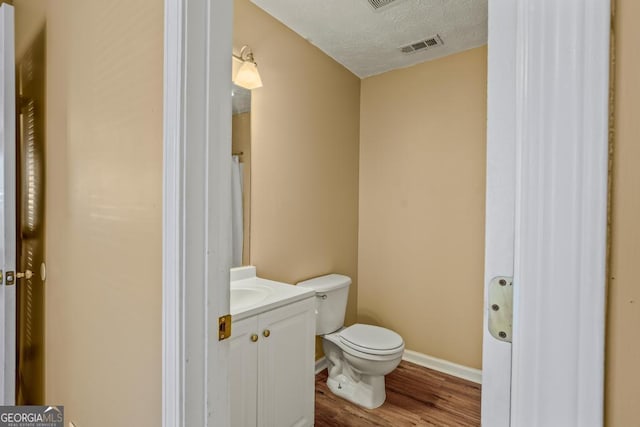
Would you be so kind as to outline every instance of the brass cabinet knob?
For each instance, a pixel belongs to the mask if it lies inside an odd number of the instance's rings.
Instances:
[[[257,342],[259,337],[258,336],[257,334],[252,334],[251,337],[251,341],[253,342]]]
[[[267,329],[263,331],[263,336],[265,337],[269,337],[270,335],[270,331]]]

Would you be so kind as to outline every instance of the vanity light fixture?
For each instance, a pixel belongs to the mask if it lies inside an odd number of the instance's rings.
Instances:
[[[262,87],[262,83],[253,54],[249,46],[246,45],[241,48],[240,55],[232,55],[234,58],[242,62],[242,63],[233,80],[235,84],[250,90]]]

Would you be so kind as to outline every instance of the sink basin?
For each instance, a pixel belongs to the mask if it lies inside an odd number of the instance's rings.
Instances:
[[[265,300],[270,295],[271,291],[270,289],[264,286],[252,286],[250,287],[232,287],[230,290],[230,305],[237,310],[256,305]]]
[[[235,321],[241,320],[303,299],[315,297],[315,292],[309,288],[305,288],[261,278],[256,276],[256,268],[252,266],[235,267],[230,270],[230,313]]]

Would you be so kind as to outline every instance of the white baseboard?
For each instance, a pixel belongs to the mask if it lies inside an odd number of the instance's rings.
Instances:
[[[402,359],[409,362],[450,375],[480,384],[482,383],[482,371],[477,369],[468,367],[410,350],[405,350]],[[317,374],[327,367],[327,361],[324,356],[315,361],[315,373]]]
[[[482,382],[482,371],[477,369],[461,365],[445,360],[437,358],[411,350],[404,350],[403,360],[431,369],[476,383],[481,384]]]
[[[325,356],[324,356],[315,361],[315,374],[317,374],[319,373],[326,368],[327,368],[327,361]]]

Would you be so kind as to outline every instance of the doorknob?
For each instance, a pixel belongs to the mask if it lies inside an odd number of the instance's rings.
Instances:
[[[263,336],[265,337],[269,337],[270,335],[270,330],[266,329],[263,332]]]
[[[16,272],[16,278],[18,279],[25,278],[28,280],[32,278],[33,277],[33,273],[32,271],[27,269],[25,272]]]

